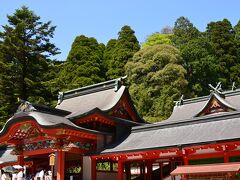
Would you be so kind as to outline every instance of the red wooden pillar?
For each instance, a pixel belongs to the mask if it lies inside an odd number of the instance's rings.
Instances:
[[[96,169],[96,164],[97,166],[96,159],[95,158],[91,158],[91,178],[92,180],[96,180],[96,174],[97,176]]]
[[[184,161],[184,165],[188,165],[189,164],[188,159],[188,157],[186,156],[183,157]]]
[[[21,154],[17,156],[17,161],[19,165],[23,167],[24,165],[24,156]]]
[[[57,153],[57,180],[64,180],[65,172],[65,152],[61,150],[58,150]]]
[[[147,161],[147,180],[152,180],[152,161]]]
[[[124,174],[123,169],[123,163],[120,159],[118,162],[118,180],[123,180],[123,172]]]
[[[224,152],[224,163],[228,163],[229,161],[229,156],[227,152]]]
[[[163,163],[161,162],[159,163],[160,175],[160,179],[162,180],[163,178]]]

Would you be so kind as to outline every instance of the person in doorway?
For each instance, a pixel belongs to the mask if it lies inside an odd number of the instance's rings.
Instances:
[[[2,170],[2,173],[1,180],[11,180],[10,175]]]
[[[10,175],[2,170],[2,175],[1,180],[11,180]]]
[[[23,171],[22,167],[20,170],[19,168],[19,171],[17,175],[17,180],[24,180]]]
[[[12,180],[17,180],[17,175],[14,171],[12,174]]]
[[[44,180],[45,178],[45,170],[42,169],[39,173],[38,177],[40,177],[40,180]]]

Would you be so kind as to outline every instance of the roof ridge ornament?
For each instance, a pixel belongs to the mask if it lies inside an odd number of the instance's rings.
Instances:
[[[235,82],[233,82],[231,90],[234,91],[238,88],[235,86]]]
[[[215,86],[217,87],[215,87],[210,84],[208,84],[211,89],[210,92],[212,93],[216,93],[222,96],[223,94],[222,87],[220,86],[222,86],[221,82],[217,82],[219,83]]]
[[[126,76],[121,77],[115,80],[115,85],[114,90],[115,92],[119,90],[118,89],[124,84],[124,80],[127,78],[127,74]]]
[[[181,95],[180,99],[177,101],[173,101],[175,102],[175,106],[179,106],[183,105],[183,99],[184,95]]]
[[[23,100],[19,98],[18,97],[18,102],[21,102],[21,104],[19,105],[16,113],[25,112],[31,112],[36,110],[32,104],[32,103],[29,102],[25,100]]]
[[[58,96],[58,100],[57,105],[60,105],[63,100],[64,92],[59,92]]]

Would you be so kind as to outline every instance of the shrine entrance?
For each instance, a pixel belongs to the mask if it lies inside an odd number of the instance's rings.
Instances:
[[[99,135],[97,132],[77,127],[69,123],[64,122],[65,124],[58,125],[58,124],[43,126],[37,119],[28,117],[11,119],[7,122],[3,130],[0,135],[0,139],[1,145],[6,146],[11,149],[10,154],[17,157],[16,162],[8,163],[3,162],[0,167],[15,165],[25,166],[27,168],[26,172],[27,176],[32,175],[36,175],[37,172],[44,170],[51,172],[53,171],[52,177],[57,180],[70,179],[70,176],[75,177],[78,179],[82,179],[82,156],[87,152],[95,150],[96,146],[96,141]],[[50,153],[55,155],[54,166],[55,167],[51,168],[49,160]],[[48,116],[45,120],[52,120]],[[50,177],[51,173],[49,173]]]

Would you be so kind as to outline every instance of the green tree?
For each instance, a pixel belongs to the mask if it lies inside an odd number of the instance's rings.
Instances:
[[[235,75],[239,73],[238,66],[239,68],[239,61],[237,58],[237,45],[235,39],[235,34],[232,26],[230,22],[226,19],[222,21],[212,22],[208,24],[206,34],[211,46],[210,52],[217,60],[218,66],[219,64],[218,75],[219,75],[218,80],[222,82],[225,87],[232,84],[232,82],[236,80],[237,77]],[[232,74],[234,74],[234,75],[233,77]]]
[[[174,34],[163,34],[156,32],[158,33],[154,33],[147,37],[146,41],[142,44],[143,49],[144,48],[155,45],[160,44],[171,44],[172,42],[171,43],[171,39],[173,35]]]
[[[109,67],[114,53],[116,42],[117,44],[117,40],[115,39],[110,39],[107,44],[104,51],[103,56],[103,64],[105,77],[107,80],[106,73],[108,71],[108,67]]]
[[[58,92],[62,91],[62,85],[61,80],[59,77],[60,72],[63,70],[64,66],[64,61],[62,61],[52,60],[48,62],[48,72],[45,72],[45,79],[46,79],[43,83],[44,85],[47,89],[48,95],[44,97],[45,101],[47,101],[49,106],[55,107],[57,103],[58,93]]]
[[[108,56],[109,57],[108,62],[107,72],[106,73],[107,79],[112,79],[120,77],[125,75],[124,67],[128,60],[132,58],[135,52],[137,52],[140,48],[139,42],[138,41],[135,35],[135,33],[131,28],[130,26],[123,26],[118,34],[119,35],[114,47],[114,48]]]
[[[193,25],[187,18],[182,16],[183,17],[178,18],[176,21],[173,29],[174,35],[172,38],[172,41],[175,47],[180,48],[186,44],[189,40],[194,39],[199,36],[199,32],[197,28],[193,26]]]
[[[103,65],[102,61],[103,57],[104,46],[103,44],[99,44],[95,38],[90,38],[83,35],[76,37],[72,45],[72,47],[70,51],[66,61],[64,64],[63,70],[60,72],[59,76],[56,81],[60,84],[62,90],[77,88],[96,83],[103,81],[104,81],[104,71],[102,71],[103,67]]]
[[[148,121],[155,122],[160,120],[165,119],[171,114],[173,106],[174,105],[173,100],[178,100],[182,93],[186,91],[187,82],[185,78],[186,70],[181,66],[182,60],[179,50],[170,45],[161,44],[145,48],[136,53],[132,59],[127,63],[125,67],[130,85],[130,92],[137,108],[141,115]]]
[[[5,109],[8,116],[16,110],[16,103],[17,97],[25,100],[30,99],[36,102],[43,102],[46,95],[46,88],[43,83],[46,80],[45,73],[48,69],[48,64],[47,60],[50,56],[58,53],[58,49],[50,41],[54,34],[55,26],[51,26],[51,21],[44,23],[40,21],[40,17],[34,14],[35,13],[24,6],[21,8],[16,10],[13,15],[8,15],[8,24],[3,26],[3,30],[0,34],[1,67],[2,69],[0,77],[0,91],[1,97],[0,109]],[[6,117],[0,115],[2,117]]]
[[[238,62],[232,69],[231,77],[232,81],[236,82],[238,87],[240,84],[240,61],[239,63],[240,59],[240,19],[237,24],[234,27],[235,37],[235,41],[237,48],[237,58]]]
[[[206,95],[209,93],[209,88],[208,84],[214,84],[219,81],[218,80],[218,73],[219,66],[215,57],[209,53],[209,48],[210,50],[211,46],[208,39],[206,38],[204,34],[202,34],[202,36],[191,40],[182,46],[181,50],[181,54],[184,61],[184,67],[187,71],[188,76],[187,77],[188,83],[189,81],[188,87],[189,91],[188,96],[190,97],[195,95],[199,96]]]

